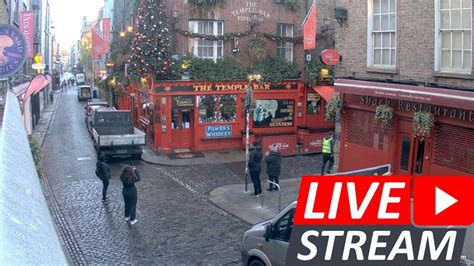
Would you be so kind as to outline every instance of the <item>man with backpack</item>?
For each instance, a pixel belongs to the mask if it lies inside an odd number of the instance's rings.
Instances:
[[[96,174],[102,182],[103,183],[102,196],[102,200],[103,202],[107,202],[107,198],[106,196],[107,190],[109,183],[110,178],[111,178],[110,169],[109,165],[106,162],[106,156],[102,153],[101,153],[96,164],[96,170],[95,172]]]

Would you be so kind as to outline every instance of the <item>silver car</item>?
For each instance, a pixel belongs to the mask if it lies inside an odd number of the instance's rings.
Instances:
[[[241,245],[242,261],[245,265],[255,266],[266,265],[268,266],[273,265],[277,266],[285,264],[293,223],[294,215],[296,207],[296,201],[295,201],[273,219],[254,225],[251,229],[244,233],[243,241]]]

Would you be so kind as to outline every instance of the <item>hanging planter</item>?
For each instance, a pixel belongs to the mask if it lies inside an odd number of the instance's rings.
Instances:
[[[329,121],[336,122],[336,121],[340,116],[342,109],[343,105],[341,100],[339,98],[335,98],[326,102],[325,119],[327,121]]]
[[[384,128],[389,128],[391,125],[393,117],[393,108],[392,108],[386,104],[377,106],[375,112],[375,119],[381,121],[383,129]]]
[[[434,126],[435,119],[433,114],[429,112],[415,112],[413,116],[413,120],[414,132],[416,136],[424,137],[429,136],[430,136],[431,131]]]

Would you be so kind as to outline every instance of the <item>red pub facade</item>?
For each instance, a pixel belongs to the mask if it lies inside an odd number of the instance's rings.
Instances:
[[[245,93],[252,86],[253,96],[253,109],[250,114],[250,122],[251,140],[258,139],[262,144],[266,152],[273,143],[279,147],[283,155],[307,154],[321,152],[321,141],[326,133],[334,128],[334,123],[324,121],[325,103],[325,98],[332,99],[333,86],[320,86],[313,88],[305,88],[302,82],[297,81],[251,84],[245,81],[225,82],[193,81],[162,81],[150,83],[144,83],[142,87],[130,87],[128,92],[119,100],[119,109],[132,109],[135,125],[147,132],[147,142],[150,148],[161,153],[169,153],[176,149],[189,149],[197,151],[216,150],[245,147],[246,112],[245,105]]]

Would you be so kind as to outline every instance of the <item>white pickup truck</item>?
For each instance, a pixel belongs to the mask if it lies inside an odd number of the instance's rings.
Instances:
[[[146,144],[146,133],[132,126],[132,118],[131,111],[127,110],[115,110],[98,108],[100,109],[95,109],[92,115],[93,124],[92,129],[92,135],[95,148],[98,154],[102,153],[108,157],[130,155],[140,160],[142,153],[142,146]]]

